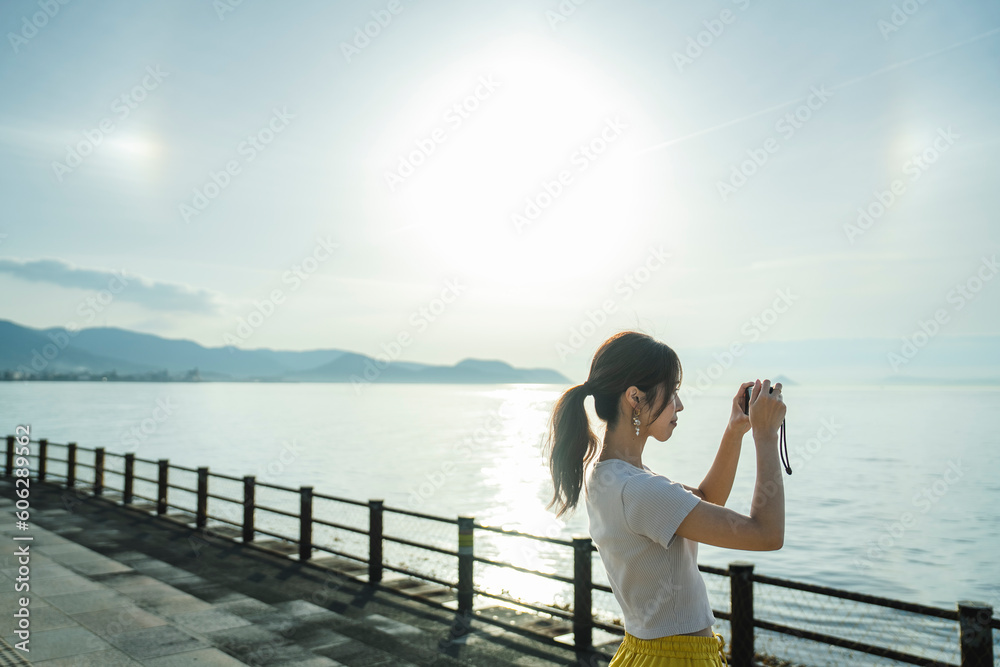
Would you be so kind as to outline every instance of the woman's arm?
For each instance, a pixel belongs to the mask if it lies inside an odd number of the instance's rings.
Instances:
[[[746,516],[711,502],[698,502],[677,527],[675,533],[687,539],[720,547],[747,550],[777,550],[783,547],[785,521],[783,481],[778,459],[778,430],[785,414],[785,408],[780,392],[781,384],[776,382],[774,396],[768,394],[769,379],[758,387],[756,383],[751,399],[757,419],[753,427],[757,458],[757,474],[750,514]],[[723,456],[724,444],[705,482],[712,478]],[[725,491],[726,498],[733,479],[730,475]],[[728,470],[735,471],[735,462]],[[720,475],[713,479],[722,479]]]
[[[726,504],[733,485],[742,447],[743,432],[727,427],[714,461],[708,473],[697,490],[691,489],[694,494],[711,503],[722,506]]]
[[[740,455],[743,437],[751,428],[749,417],[743,411],[741,402],[744,390],[755,383],[749,382],[742,384],[732,402],[730,417],[715,459],[709,471],[697,490],[689,488],[695,495],[713,504],[724,506],[728,499],[733,485]]]

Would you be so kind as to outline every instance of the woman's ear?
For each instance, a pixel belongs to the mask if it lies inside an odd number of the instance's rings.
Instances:
[[[625,392],[625,398],[628,410],[631,412],[635,407],[640,407],[641,410],[645,400],[645,394],[634,385],[627,388]]]

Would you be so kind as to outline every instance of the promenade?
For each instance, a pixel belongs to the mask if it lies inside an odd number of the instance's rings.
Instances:
[[[30,597],[30,652],[26,654],[0,644],[0,665],[29,664],[82,667],[226,665],[385,666],[515,665],[529,667],[580,664],[571,645],[561,649],[495,625],[473,622],[470,629],[454,624],[455,614],[410,600],[391,590],[402,582],[387,579],[376,590],[350,575],[335,573],[218,538],[180,523],[32,480],[30,529],[18,532],[13,525],[13,481],[0,478],[0,505],[8,519],[0,529],[7,545],[0,556],[0,585],[4,589],[0,633],[9,646],[21,640],[14,635],[16,597]],[[30,593],[14,593],[16,571],[15,548],[30,544]],[[513,627],[538,617],[494,605],[474,612],[509,619]],[[582,662],[596,667],[608,661],[593,657]],[[34,537],[31,542],[13,542],[13,535]],[[616,642],[599,647],[606,653],[614,653]]]

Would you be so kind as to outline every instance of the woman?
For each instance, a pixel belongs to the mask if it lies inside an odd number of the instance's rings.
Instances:
[[[778,430],[785,414],[780,382],[769,392],[770,380],[744,383],[732,401],[731,415],[711,470],[697,488],[675,482],[642,464],[642,454],[649,435],[662,443],[672,435],[684,406],[677,394],[683,376],[679,360],[673,349],[645,334],[623,331],[604,342],[594,357],[587,381],[566,391],[557,402],[552,416],[548,445],[555,494],[548,507],[560,502],[556,517],[577,506],[582,487],[585,491],[590,532],[605,566],[613,592],[623,611],[625,638],[608,667],[707,667],[725,664],[725,639],[711,629],[715,620],[697,564],[697,543],[742,550],[776,550],[782,547],[784,530],[784,493],[778,455]],[[732,488],[743,436],[752,428],[757,454],[757,478],[749,517],[724,507]],[[591,430],[583,403],[587,395],[593,395],[597,416],[608,424],[602,444]],[[745,388],[753,385],[748,417],[740,403]]]

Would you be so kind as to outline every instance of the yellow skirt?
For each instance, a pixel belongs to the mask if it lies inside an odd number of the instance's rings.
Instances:
[[[613,657],[608,667],[723,667],[728,665],[724,651],[725,641],[722,635],[713,632],[713,637],[686,635],[676,635],[647,640],[639,639],[626,632],[624,640]]]

